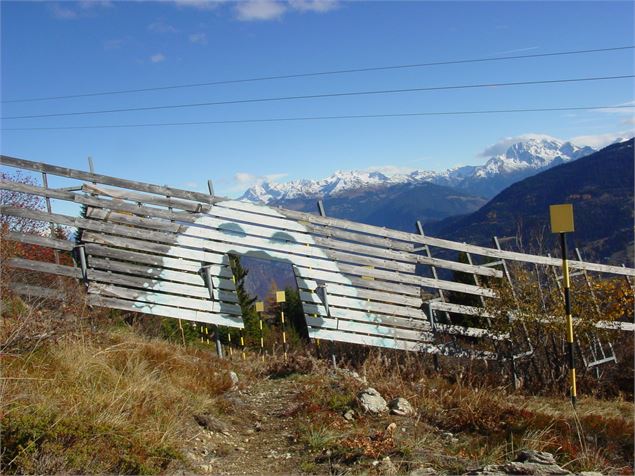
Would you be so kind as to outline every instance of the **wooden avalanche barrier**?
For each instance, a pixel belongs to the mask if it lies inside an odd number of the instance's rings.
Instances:
[[[1,214],[75,228],[81,232],[78,242],[15,232],[6,233],[2,238],[64,251],[74,251],[76,267],[14,258],[8,264],[15,268],[84,280],[92,305],[241,329],[244,325],[229,260],[230,255],[247,256],[289,263],[293,268],[310,338],[406,350],[497,359],[494,353],[460,350],[435,341],[438,333],[504,341],[510,336],[481,328],[435,323],[434,312],[489,317],[482,307],[453,304],[443,297],[449,292],[480,297],[481,302],[497,298],[495,291],[484,285],[488,280],[505,278],[504,271],[489,265],[471,264],[484,258],[556,267],[562,263],[558,259],[466,244],[333,218],[222,198],[206,194],[118,178],[9,157],[0,156],[0,165],[79,181],[75,187],[53,188],[28,184],[2,180],[0,189],[70,202],[85,207],[84,217],[3,205]],[[570,260],[570,268],[633,277],[634,269]],[[467,253],[471,263],[433,257],[429,248]],[[26,294],[52,295],[46,288],[12,283],[14,291]],[[474,285],[451,281],[452,271],[474,275]],[[424,269],[433,267],[432,277],[423,276]],[[631,331],[632,324],[612,324]],[[430,300],[428,292],[441,297]]]

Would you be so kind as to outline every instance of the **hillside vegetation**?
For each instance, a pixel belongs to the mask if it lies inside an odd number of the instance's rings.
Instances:
[[[296,349],[286,361],[280,354],[263,356],[247,350],[244,360],[236,350],[232,359],[217,359],[210,345],[192,339],[185,345],[167,340],[172,325],[157,326],[158,319],[131,320],[130,316],[84,310],[93,317],[92,329],[86,319],[71,318],[76,309],[50,309],[5,296],[2,331],[2,473],[93,473],[150,474],[182,471],[217,474],[406,474],[417,469],[452,474],[511,460],[522,449],[551,451],[559,464],[570,471],[595,470],[613,473],[631,473],[633,461],[633,404],[621,397],[603,400],[592,397],[585,388],[576,415],[564,395],[530,396],[496,384],[484,368],[474,363],[447,360],[441,373],[434,373],[426,355],[372,351],[334,369],[330,362]],[[373,387],[388,401],[398,397],[407,398],[414,412],[405,416],[365,413],[358,397],[360,390]]]

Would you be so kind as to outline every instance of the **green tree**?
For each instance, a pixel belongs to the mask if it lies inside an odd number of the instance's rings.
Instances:
[[[251,295],[245,288],[245,281],[249,271],[243,267],[239,255],[229,255],[229,260],[233,275],[239,304],[241,308],[242,316],[245,327],[244,332],[244,337],[246,340],[246,344],[252,344],[259,343],[260,336],[259,319],[255,309],[255,304],[257,297]]]

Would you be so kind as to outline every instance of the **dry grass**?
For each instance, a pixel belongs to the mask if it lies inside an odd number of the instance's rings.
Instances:
[[[324,363],[318,365],[310,375],[303,376],[304,390],[298,397],[302,411],[298,420],[307,422],[297,430],[307,443],[307,449],[315,451],[323,439],[330,450],[328,462],[369,469],[372,461],[390,456],[403,471],[422,465],[430,465],[439,470],[456,473],[472,468],[509,461],[522,449],[552,452],[559,462],[572,471],[595,470],[607,473],[630,472],[633,464],[633,406],[632,402],[598,400],[591,397],[580,398],[576,413],[565,398],[545,397],[528,397],[482,383],[466,370],[464,378],[428,374],[422,360],[405,356],[398,360],[379,351],[370,355],[357,369],[367,380],[367,384],[327,369]],[[346,408],[355,408],[355,395],[364,386],[373,386],[388,400],[399,396],[407,398],[417,410],[416,417],[372,417],[363,415],[353,423],[344,422],[342,415]],[[326,471],[324,451],[310,455],[309,464],[322,464],[321,470]],[[392,434],[385,433],[390,422],[397,424]]]
[[[39,473],[76,472],[89,473],[124,473],[131,474],[152,473],[168,469],[182,458],[180,451],[187,423],[195,412],[214,412],[214,397],[226,391],[231,385],[224,363],[217,360],[208,352],[186,349],[161,341],[144,339],[124,330],[85,338],[72,337],[45,344],[30,353],[3,357],[2,398],[3,447],[2,472]]]
[[[244,362],[236,352],[235,360],[218,360],[210,349],[186,346],[143,336],[129,328],[101,327],[102,331],[92,332],[78,319],[52,337],[31,339],[45,329],[56,329],[56,320],[46,321],[46,310],[16,303],[18,320],[2,322],[11,337],[0,351],[2,366],[0,416],[2,423],[2,473],[157,473],[188,469],[184,451],[193,437],[194,414],[213,415],[223,422],[232,421],[237,430],[251,422],[251,409],[240,407],[240,415],[222,394],[231,387],[230,368],[241,374],[241,386],[267,388],[292,383],[294,399],[276,410],[276,418],[284,419],[304,450],[296,456],[303,471],[314,473],[373,473],[373,462],[389,456],[402,473],[424,465],[453,474],[481,466],[509,461],[521,449],[549,451],[570,471],[597,470],[613,473],[630,473],[633,462],[633,403],[623,399],[601,400],[586,395],[580,398],[576,414],[564,397],[527,396],[493,384],[479,363],[454,361],[445,364],[443,373],[433,373],[425,355],[372,351],[347,366],[360,374],[360,379],[345,369],[334,370],[327,362],[299,353],[262,358],[249,352]],[[408,417],[362,415],[357,405],[356,393],[371,385],[387,399],[406,397],[416,409],[416,415]],[[359,412],[354,422],[345,421],[341,415],[350,408]],[[219,450],[219,458],[231,457]]]

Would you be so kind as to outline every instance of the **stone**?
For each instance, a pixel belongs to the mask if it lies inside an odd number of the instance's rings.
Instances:
[[[343,414],[343,418],[348,421],[353,421],[355,418],[356,413],[355,412],[353,409],[349,409]]]
[[[195,414],[193,417],[197,424],[206,429],[206,430],[223,433],[227,432],[228,428],[223,422],[215,418],[208,414]]]
[[[238,377],[236,373],[232,371],[229,372],[229,377],[232,383],[232,388],[234,388],[238,385],[239,381]]]
[[[519,453],[514,461],[501,465],[491,465],[466,473],[470,475],[486,475],[490,476],[497,475],[544,475],[561,476],[573,474],[568,471],[558,466],[552,454],[545,452],[525,450]]]
[[[390,409],[390,413],[401,416],[405,416],[412,415],[415,413],[414,409],[410,403],[405,398],[399,397],[390,401],[388,405]]]
[[[434,468],[430,467],[422,467],[412,470],[409,474],[408,472],[408,476],[433,476],[438,474],[436,470]]]
[[[388,411],[388,407],[386,401],[376,389],[369,387],[362,391],[357,396],[361,407],[365,412],[373,414],[379,414],[384,413]]]
[[[381,475],[390,476],[396,476],[398,473],[398,469],[391,460],[389,456],[384,457],[377,466],[377,470]]]
[[[514,461],[517,462],[531,463],[547,465],[553,465],[557,464],[552,454],[547,452],[536,451],[530,450],[524,450],[519,453]]]

